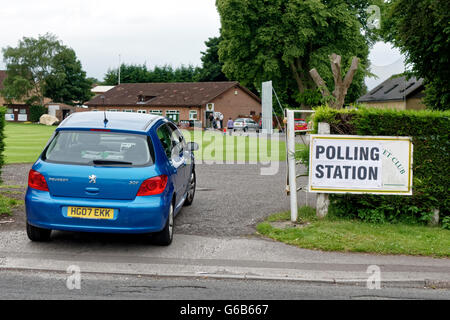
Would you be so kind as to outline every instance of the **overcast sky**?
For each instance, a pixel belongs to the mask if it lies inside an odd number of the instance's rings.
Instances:
[[[120,54],[121,61],[128,64],[145,64],[149,67],[160,65],[169,64],[175,67],[182,65],[201,65],[200,52],[205,50],[204,42],[210,37],[219,36],[220,20],[215,7],[215,0],[129,0],[125,1],[109,0],[15,0],[13,1],[2,1],[0,12],[0,47],[17,46],[18,40],[25,36],[34,37],[50,32],[56,35],[66,45],[74,49],[88,76],[102,80],[108,68],[118,67]],[[366,81],[370,89],[393,74],[403,72],[403,59],[398,51],[383,43],[378,43],[372,51],[370,57],[373,67],[372,71],[378,75],[380,79],[370,79]],[[4,62],[0,60],[0,70],[5,68]]]

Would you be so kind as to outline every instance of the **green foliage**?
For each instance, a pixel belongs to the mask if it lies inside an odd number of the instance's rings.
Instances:
[[[81,63],[77,60],[73,50],[63,45],[54,35],[48,33],[42,36],[40,35],[37,39],[25,37],[20,40],[17,47],[8,47],[3,49],[3,57],[6,64],[7,77],[4,82],[4,87],[1,93],[9,103],[13,100],[21,100],[30,105],[44,105],[44,97],[54,98],[56,102],[62,102],[70,104],[74,102],[84,102],[90,98],[90,82],[86,80],[86,76],[85,72],[81,70]]]
[[[53,68],[53,72],[45,79],[44,94],[46,97],[50,98],[55,102],[59,102],[71,105],[82,104],[87,101],[90,100],[93,95],[91,91],[92,81],[86,78],[86,72],[82,70],[81,62],[77,58],[75,52],[69,48],[64,48],[57,54],[53,58],[52,64]]]
[[[387,222],[402,222],[427,223],[434,208],[439,208],[441,216],[446,217],[450,216],[450,199],[448,192],[450,185],[450,111],[399,111],[382,109],[366,108],[336,110],[325,107],[321,107],[316,110],[314,120],[316,129],[318,122],[329,122],[332,134],[368,135],[379,136],[412,136],[414,145],[413,174],[413,196],[369,195],[331,195],[332,210],[338,215],[357,217],[366,221],[382,223]]]
[[[5,119],[6,108],[4,107],[0,107],[0,183],[1,181],[1,176],[2,168],[4,164],[4,151],[5,145],[4,138],[5,140],[5,135],[4,131],[6,122]]]
[[[207,48],[205,52],[201,52],[202,56],[201,59],[202,63],[202,67],[199,75],[198,76],[197,81],[203,82],[208,81],[228,81],[228,79],[222,71],[223,64],[219,61],[218,49],[219,51],[219,44],[221,40],[221,37],[214,37],[208,39],[205,43]]]
[[[130,65],[122,64],[120,67],[120,71],[121,83],[156,83],[179,82],[195,82],[200,76],[200,68],[191,66],[182,66],[174,69],[171,65],[157,66],[150,70],[149,71],[145,65]],[[118,85],[118,68],[114,69],[109,69],[104,78],[104,85]]]
[[[34,122],[39,122],[40,118],[42,115],[47,113],[48,111],[46,107],[45,106],[33,105],[34,106],[30,106],[30,112],[29,121]]]
[[[450,109],[450,75],[449,71],[450,57],[450,0],[391,0],[383,24],[383,31],[385,40],[393,43],[406,57],[406,62],[412,65],[414,73],[418,76],[425,79],[426,87],[426,97],[425,101],[430,108],[445,110]]]
[[[450,230],[450,216],[447,216],[443,218],[442,221],[442,227],[445,229]]]
[[[227,77],[238,80],[244,85],[259,88],[262,81],[272,80],[276,91],[287,95],[279,94],[283,101],[295,105],[296,100],[300,103],[312,103],[316,105],[320,102],[317,95],[310,94],[317,88],[308,72],[315,67],[327,83],[328,88],[334,87],[329,57],[333,52],[342,56],[342,73],[346,72],[354,55],[360,58],[360,68],[355,77],[348,95],[348,102],[355,101],[365,90],[364,77],[367,72],[370,40],[368,27],[364,36],[361,31],[366,26],[367,14],[362,14],[371,3],[361,0],[346,1],[342,0],[328,1],[308,0],[304,1],[294,0],[275,0],[271,1],[259,0],[252,1],[232,0],[217,0],[216,4],[221,18],[221,34],[222,40],[219,45],[219,57],[223,65],[222,69]]]

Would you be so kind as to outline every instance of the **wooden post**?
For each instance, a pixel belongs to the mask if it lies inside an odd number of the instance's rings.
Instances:
[[[316,214],[319,219],[321,219],[325,217],[328,213],[329,201],[329,195],[324,193],[318,193],[316,199]],[[327,123],[319,123],[318,128],[318,134],[330,134],[330,125]]]

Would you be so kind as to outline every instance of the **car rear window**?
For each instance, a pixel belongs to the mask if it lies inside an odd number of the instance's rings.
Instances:
[[[88,131],[59,131],[55,136],[43,153],[42,159],[45,161],[70,164],[91,165],[116,165],[139,166],[150,165],[154,163],[153,151],[153,147],[148,136],[144,135],[123,133]]]

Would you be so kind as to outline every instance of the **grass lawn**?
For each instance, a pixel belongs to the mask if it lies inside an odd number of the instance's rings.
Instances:
[[[33,124],[13,123],[7,121],[5,128],[5,148],[4,155],[6,164],[17,163],[31,163],[36,161],[52,134],[56,128],[55,126],[49,126]]]
[[[0,218],[2,215],[11,216],[13,209],[18,207],[24,205],[24,201],[16,198],[18,197],[23,198],[23,191],[19,191],[25,186],[6,186],[2,185],[0,188]]]
[[[262,137],[258,138],[254,136],[225,136],[221,133],[216,132],[204,131],[197,132],[182,130],[187,140],[198,142],[200,149],[195,152],[196,160],[220,163],[250,163],[274,161],[286,161],[285,143],[284,139],[273,138],[273,140]],[[6,164],[19,163],[32,163],[36,160],[56,128],[55,126],[49,126],[33,124],[15,123],[8,122],[5,127],[5,150],[4,152]],[[301,145],[297,145],[297,150],[302,150],[305,146]]]
[[[359,252],[382,254],[394,254],[417,255],[437,257],[450,257],[450,231],[439,228],[415,225],[395,224],[372,224],[354,220],[345,219],[329,216],[322,220],[316,219],[314,209],[302,206],[299,210],[299,221],[305,224],[301,227],[273,227],[275,221],[290,221],[290,212],[285,212],[272,215],[257,226],[258,233],[278,241],[308,249],[316,249],[326,251]]]

